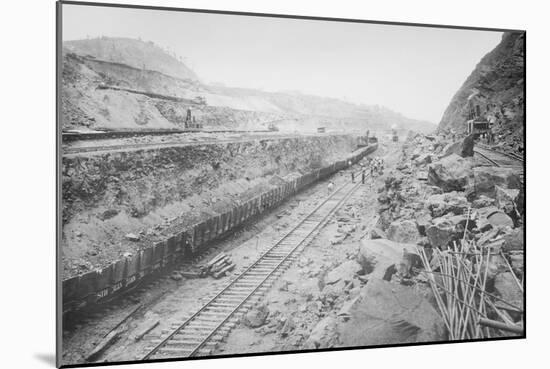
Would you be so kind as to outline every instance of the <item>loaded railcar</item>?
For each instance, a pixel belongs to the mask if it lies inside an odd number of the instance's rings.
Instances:
[[[352,154],[347,158],[315,170],[288,181],[284,184],[263,193],[239,206],[201,222],[137,252],[132,256],[122,258],[99,271],[92,271],[63,281],[63,307],[65,312],[84,305],[97,302],[120,291],[133,286],[146,276],[161,270],[174,263],[178,258],[189,259],[205,250],[210,242],[237,227],[247,220],[269,208],[273,207],[281,202],[290,195],[304,188],[321,178],[326,178],[331,174],[347,167],[348,161],[355,162],[377,149],[377,139],[369,136],[369,144],[368,148]]]

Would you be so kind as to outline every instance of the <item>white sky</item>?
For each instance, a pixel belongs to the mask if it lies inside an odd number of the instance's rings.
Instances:
[[[70,5],[63,5],[63,40],[72,40],[100,36],[141,38],[172,50],[206,82],[220,82],[228,86],[257,88],[269,91],[297,90],[304,93],[334,97],[358,103],[383,105],[409,117],[438,123],[452,97],[483,56],[497,45],[502,36],[502,32],[461,30],[353,23],[194,13]]]

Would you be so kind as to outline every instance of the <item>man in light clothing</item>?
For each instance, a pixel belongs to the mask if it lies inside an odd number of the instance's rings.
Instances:
[[[328,185],[328,195],[330,195],[334,188],[334,184],[331,180]]]

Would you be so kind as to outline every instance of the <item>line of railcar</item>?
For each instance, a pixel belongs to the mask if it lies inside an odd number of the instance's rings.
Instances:
[[[137,251],[132,255],[121,259],[100,270],[95,270],[62,281],[63,311],[65,312],[78,309],[90,304],[99,303],[133,286],[145,277],[150,276],[176,263],[191,260],[194,256],[203,252],[210,246],[211,241],[222,237],[252,218],[268,209],[272,208],[279,204],[285,199],[313,183],[347,167],[349,162],[355,163],[362,158],[376,150],[378,144],[373,144],[368,147],[357,150],[344,159],[301,176],[257,196],[222,214],[217,215],[194,225],[182,231],[177,232],[147,248]]]

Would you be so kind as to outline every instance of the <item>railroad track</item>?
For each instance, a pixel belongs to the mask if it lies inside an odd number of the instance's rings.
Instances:
[[[176,134],[194,134],[198,133],[205,134],[234,133],[248,134],[253,133],[272,133],[272,131],[266,130],[232,130],[228,129],[216,130],[192,129],[144,129],[140,130],[101,131],[83,132],[66,131],[62,133],[62,142],[69,142],[89,140],[99,140],[123,138],[130,138],[148,136],[168,136]]]
[[[269,289],[277,279],[296,259],[300,253],[316,236],[331,217],[360,186],[360,180],[356,183],[348,182],[336,190],[304,217],[287,233],[270,247],[255,261],[191,316],[183,321],[172,325],[164,338],[153,340],[142,360],[158,360],[170,358],[182,358],[209,355],[237,324],[239,320]]]
[[[493,165],[501,167],[517,168],[521,170],[520,175],[521,182],[524,182],[524,163],[523,159],[517,158],[512,155],[505,154],[501,152],[490,149],[483,146],[479,146],[474,149],[474,152],[487,161]]]
[[[500,166],[517,167],[523,167],[524,161],[509,155],[494,150],[481,147],[475,147],[474,152],[494,165]]]
[[[524,158],[521,156],[517,154],[504,152],[502,151],[498,151],[491,147],[484,144],[477,144],[478,148],[480,148],[489,152],[495,153],[497,155],[503,156],[508,158],[513,161],[521,162],[522,163],[524,162]]]

